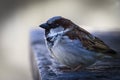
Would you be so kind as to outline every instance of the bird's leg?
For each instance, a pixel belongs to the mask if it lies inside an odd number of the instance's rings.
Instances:
[[[66,66],[61,66],[63,67],[58,67],[59,70],[63,72],[68,72],[73,70],[71,68]]]
[[[79,71],[83,69],[84,67],[81,65],[78,66],[74,68],[66,67],[67,66],[59,67],[59,68],[61,71],[66,72],[70,72]]]
[[[61,70],[71,70],[71,68],[66,66],[57,67]]]
[[[84,68],[82,67],[84,66],[80,65],[71,70],[74,71],[78,71]]]

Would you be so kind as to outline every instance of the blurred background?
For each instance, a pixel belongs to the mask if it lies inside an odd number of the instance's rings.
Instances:
[[[119,40],[120,22],[120,0],[0,0],[0,80],[32,80],[32,72],[30,62],[29,35],[30,31],[34,29],[40,29],[42,28],[38,28],[38,25],[44,22],[49,18],[50,18],[54,16],[62,16],[71,20],[82,27],[83,28],[92,33],[99,36],[100,37],[107,43],[111,45],[111,44],[115,45],[112,47],[117,50],[120,50],[119,46],[114,46],[119,43],[120,39]],[[100,34],[104,34],[109,35],[109,38],[105,39],[106,36],[100,36]],[[108,40],[112,38],[111,36],[116,36],[115,40],[110,41]],[[112,43],[117,42],[114,44]]]

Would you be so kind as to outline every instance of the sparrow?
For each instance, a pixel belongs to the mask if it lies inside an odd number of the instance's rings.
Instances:
[[[104,58],[105,57],[116,57],[116,55],[117,53],[113,50],[101,40],[90,33],[84,29],[80,27],[74,23],[70,20],[67,19],[60,16],[57,16],[50,18],[47,22],[40,25],[41,28],[45,29],[45,40],[49,50],[51,53],[51,55],[61,63],[70,68],[76,70],[82,67],[87,67],[91,65]]]

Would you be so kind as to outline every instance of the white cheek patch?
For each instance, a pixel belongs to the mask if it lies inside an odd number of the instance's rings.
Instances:
[[[47,37],[49,37],[54,36],[58,34],[62,34],[64,30],[64,28],[62,28],[61,26],[50,30],[50,32]]]
[[[61,26],[58,27],[50,30],[52,31],[50,32],[57,32],[55,33],[59,32],[64,31],[64,28]]]

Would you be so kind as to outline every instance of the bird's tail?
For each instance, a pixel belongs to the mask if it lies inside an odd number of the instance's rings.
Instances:
[[[112,56],[114,58],[119,58],[120,60],[120,53],[117,52],[111,49],[108,50],[104,53],[108,53],[108,55]]]

